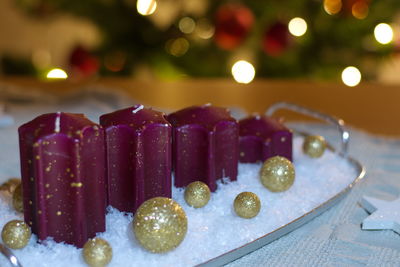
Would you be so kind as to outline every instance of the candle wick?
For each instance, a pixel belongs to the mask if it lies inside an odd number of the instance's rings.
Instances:
[[[143,109],[144,107],[145,106],[141,105],[140,106],[133,110],[132,109],[132,113],[134,113],[134,114]]]
[[[60,132],[60,126],[61,112],[57,112],[56,118],[55,121],[55,132],[58,133]]]

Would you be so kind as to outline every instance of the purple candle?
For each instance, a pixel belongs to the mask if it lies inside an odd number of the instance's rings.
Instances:
[[[174,128],[173,133],[173,164],[175,175],[175,186],[179,187],[183,187],[194,181],[201,181],[207,184],[211,191],[216,191],[216,180],[221,178],[228,177],[232,180],[236,180],[237,176],[237,172],[239,149],[238,137],[239,129],[237,121],[232,117],[227,109],[208,105],[202,106],[194,106],[176,112],[169,115],[168,118]]]
[[[37,234],[41,241],[51,236],[56,242],[64,242],[82,247],[88,239],[94,237],[96,233],[105,231],[106,194],[105,173],[106,175],[105,158],[104,129],[89,120],[81,114],[59,113],[44,114],[23,125],[19,129],[20,153],[23,192],[24,214],[25,221],[31,226],[33,233]]]
[[[106,138],[108,173],[108,198],[109,204],[121,211],[130,212],[134,212],[145,200],[159,196],[171,198],[171,135],[172,127],[166,119],[164,113],[145,108],[141,105],[137,105],[133,107],[121,110],[101,116],[100,120],[101,124],[106,130]]]
[[[265,116],[252,116],[239,121],[240,129],[240,162],[249,163],[260,161],[264,161],[269,158],[277,155],[285,157],[292,161],[292,132],[282,124],[275,119]]]

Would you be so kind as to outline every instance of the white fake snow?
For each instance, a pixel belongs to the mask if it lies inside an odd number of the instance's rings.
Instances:
[[[212,194],[210,202],[204,208],[194,209],[186,204],[183,197],[183,189],[173,189],[173,198],[183,206],[188,218],[188,231],[184,240],[177,249],[165,254],[153,254],[142,249],[136,241],[132,231],[132,214],[125,214],[110,208],[107,217],[107,231],[97,235],[109,241],[113,249],[113,257],[109,266],[165,266],[194,266],[243,245],[276,229],[290,222],[313,209],[334,196],[350,184],[357,176],[356,170],[345,160],[328,150],[320,159],[310,159],[301,152],[302,138],[297,136],[294,140],[294,160],[296,176],[293,186],[284,193],[273,193],[264,188],[259,180],[259,171],[262,164],[239,164],[239,170],[238,181],[218,185],[218,190]],[[23,266],[63,266],[67,267],[76,266],[85,266],[80,250],[71,245],[59,244],[49,240],[46,244],[38,244],[34,235],[28,246],[21,250],[13,250]],[[244,191],[250,191],[258,195],[262,205],[260,213],[254,219],[244,219],[236,216],[233,210],[233,202],[236,195]],[[0,229],[11,219],[22,219],[22,215],[16,213],[12,207],[11,199],[8,195],[0,194]],[[4,257],[0,253],[0,266],[8,266]]]

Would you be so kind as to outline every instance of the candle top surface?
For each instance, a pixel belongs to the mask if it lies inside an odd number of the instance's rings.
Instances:
[[[263,115],[256,115],[243,119],[239,121],[239,136],[259,136],[264,139],[269,138],[272,133],[280,131],[290,131],[289,129],[277,120],[273,118]]]
[[[167,121],[163,112],[157,111],[150,108],[146,108],[142,105],[136,105],[129,108],[119,110],[111,113],[105,114],[100,117],[100,121],[102,126],[107,127],[121,125],[127,125],[136,130],[140,130],[144,127],[148,125],[155,124],[159,124],[169,126],[169,122]]]
[[[187,125],[194,124],[200,125],[207,129],[211,130],[214,129],[215,125],[222,121],[237,122],[231,115],[229,110],[225,108],[212,106],[208,104],[201,106],[194,106],[183,109],[168,115],[168,119],[174,127],[179,127]]]
[[[50,113],[41,115],[37,117],[31,121],[26,123],[19,127],[19,131],[29,132],[33,133],[35,139],[45,136],[53,134],[61,133],[74,138],[79,138],[84,130],[89,127],[99,127],[99,125],[91,121],[82,114],[68,113],[60,112],[55,113]]]

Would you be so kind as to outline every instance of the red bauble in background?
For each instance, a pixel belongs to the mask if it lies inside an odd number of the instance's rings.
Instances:
[[[242,43],[245,38],[249,32],[254,22],[254,17],[250,9],[245,6],[238,4],[228,4],[222,6],[218,9],[216,13],[215,32],[215,41],[218,46],[223,49],[230,50],[235,48]]]
[[[263,37],[262,43],[263,49],[266,54],[270,56],[274,56],[275,57],[280,55],[286,50],[289,45],[291,41],[291,37],[289,33],[287,24],[280,22],[276,22],[269,27],[266,31]]]
[[[73,49],[69,59],[69,63],[72,69],[72,73],[76,76],[84,77],[91,76],[97,72],[99,68],[99,60],[87,50],[81,46],[78,46]]]

